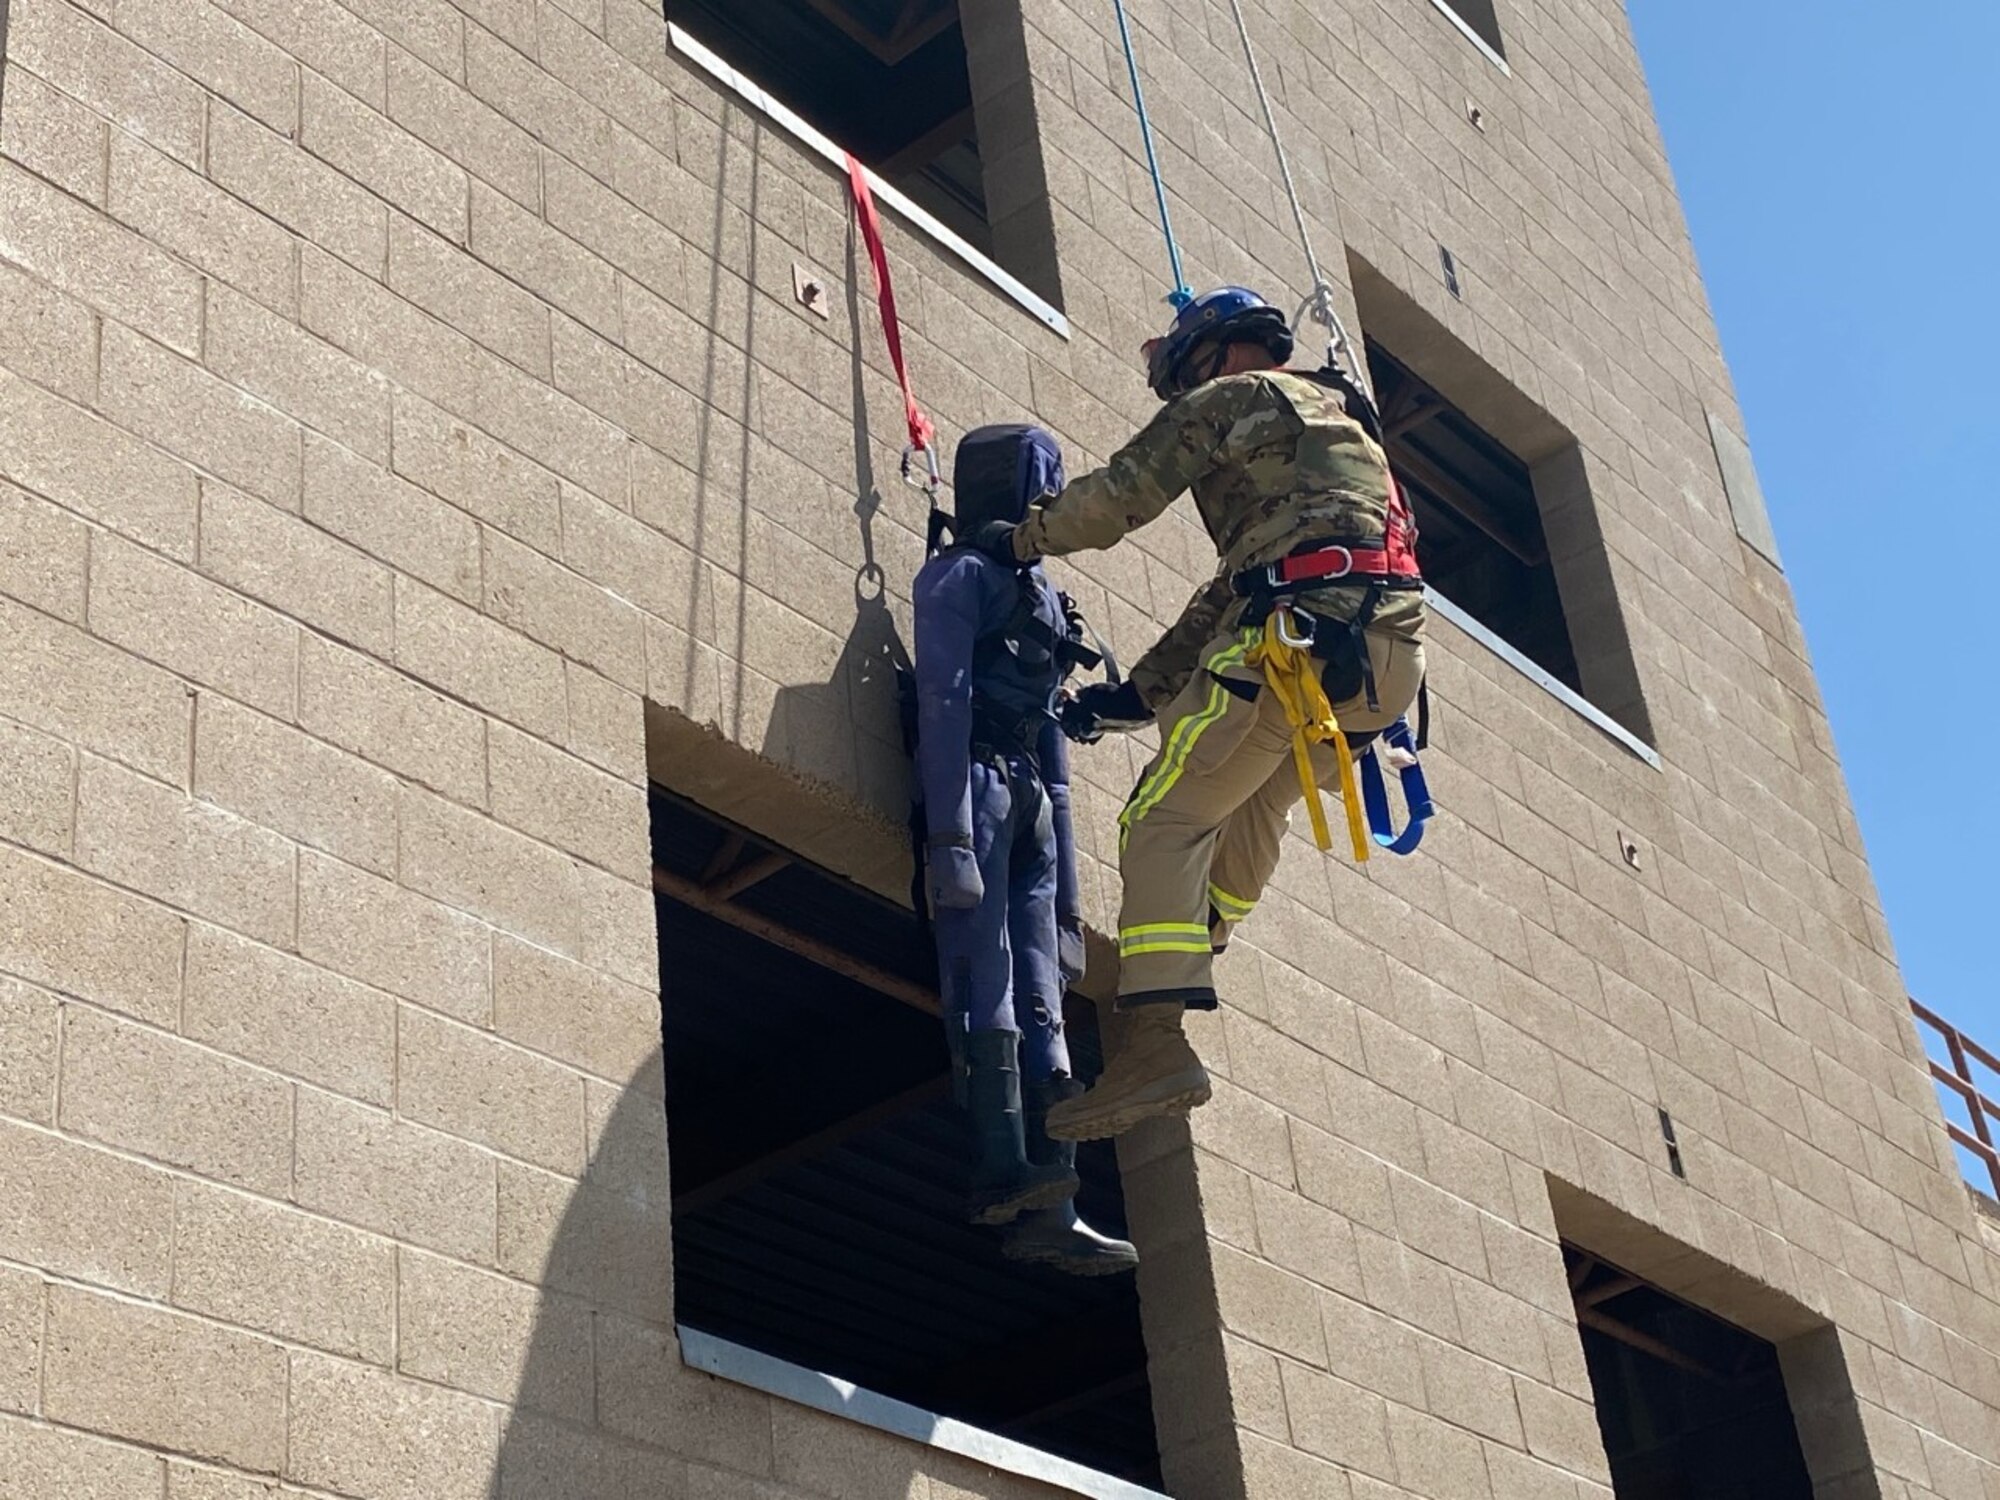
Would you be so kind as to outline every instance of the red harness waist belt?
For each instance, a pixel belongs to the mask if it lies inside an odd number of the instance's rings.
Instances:
[[[1393,587],[1414,586],[1422,582],[1412,554],[1393,558],[1386,547],[1352,547],[1341,544],[1327,544],[1281,558],[1274,563],[1242,571],[1231,581],[1236,592],[1243,595],[1274,592],[1310,585],[1336,583],[1350,578],[1362,583],[1386,583]]]

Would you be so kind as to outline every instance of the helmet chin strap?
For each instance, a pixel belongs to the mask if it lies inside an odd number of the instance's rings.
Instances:
[[[1192,378],[1179,383],[1179,394],[1219,377],[1227,360],[1231,345],[1227,343],[1217,343],[1205,372],[1196,375],[1193,370],[1193,360],[1192,355],[1185,363]]]

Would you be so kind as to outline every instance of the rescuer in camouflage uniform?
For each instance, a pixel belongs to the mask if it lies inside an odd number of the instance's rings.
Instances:
[[[1089,1139],[1117,1134],[1151,1115],[1186,1110],[1209,1098],[1210,1081],[1181,1030],[1184,1008],[1214,1008],[1212,957],[1256,901],[1275,867],[1290,808],[1302,796],[1284,710],[1245,657],[1260,642],[1273,596],[1256,588],[1253,571],[1303,555],[1348,554],[1354,571],[1283,597],[1309,605],[1325,636],[1365,643],[1367,663],[1329,661],[1323,679],[1350,747],[1392,725],[1413,704],[1423,674],[1423,599],[1408,536],[1406,573],[1389,579],[1379,564],[1399,515],[1384,452],[1351,413],[1333,381],[1283,369],[1294,340],[1281,314],[1250,292],[1224,287],[1183,307],[1168,335],[1147,345],[1150,384],[1167,405],[1104,469],[1078,479],[1012,529],[990,528],[981,543],[1014,561],[1106,547],[1159,516],[1187,489],[1220,556],[1220,569],[1119,688],[1087,687],[1071,706],[1067,727],[1084,740],[1158,719],[1162,742],[1122,812],[1119,1009],[1133,1018],[1127,1043],[1091,1091],[1050,1111],[1048,1130],[1059,1138]],[[1333,785],[1345,747],[1315,746],[1314,773]]]

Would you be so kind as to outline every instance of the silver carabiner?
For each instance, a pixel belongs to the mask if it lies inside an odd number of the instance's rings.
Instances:
[[[900,472],[904,483],[912,487],[921,489],[934,499],[941,487],[942,479],[934,447],[928,445],[922,446],[912,443],[904,447],[901,457]],[[912,456],[920,452],[924,454],[929,474],[925,479],[913,475]]]
[[[1292,649],[1309,651],[1314,642],[1312,634],[1301,634],[1293,620],[1293,613],[1290,608],[1281,606],[1273,612],[1277,637],[1281,645]]]

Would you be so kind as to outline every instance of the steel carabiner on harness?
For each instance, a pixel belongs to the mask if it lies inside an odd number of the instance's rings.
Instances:
[[[1309,626],[1302,631],[1291,608],[1281,605],[1272,611],[1269,622],[1280,644],[1295,651],[1310,652],[1315,642],[1316,634]]]
[[[1399,777],[1409,821],[1400,833],[1394,828],[1379,745],[1370,745],[1360,758],[1361,791],[1373,842],[1394,854],[1404,857],[1414,852],[1421,842],[1428,822],[1436,812],[1417,754],[1415,740],[1406,718],[1400,718],[1381,735],[1379,744],[1408,755],[1408,763],[1400,769]]]

